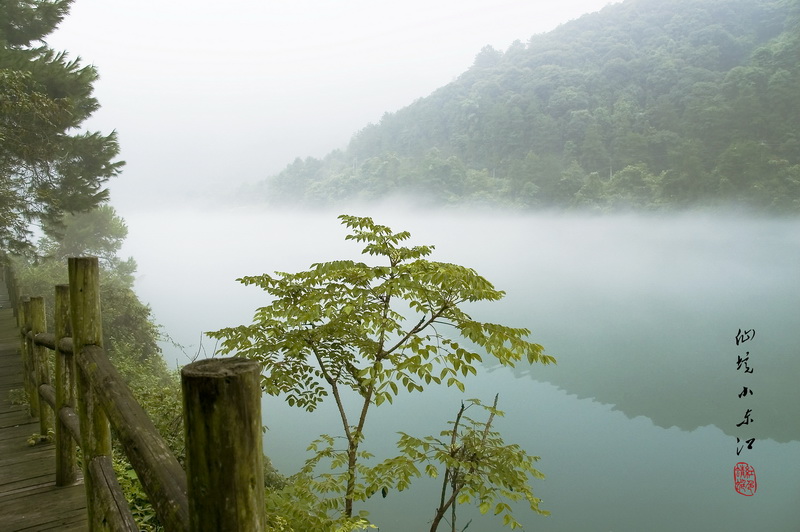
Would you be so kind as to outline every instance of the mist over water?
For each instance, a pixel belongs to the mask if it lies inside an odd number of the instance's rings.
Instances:
[[[472,267],[508,294],[499,302],[471,306],[470,311],[477,319],[530,328],[534,339],[559,360],[557,366],[500,368],[490,364],[468,383],[467,394],[442,389],[398,398],[394,406],[374,410],[366,446],[378,455],[392,452],[397,430],[424,436],[444,429],[464,396],[487,400],[500,391],[500,408],[508,412],[498,426],[507,441],[519,443],[529,452],[543,457],[538,466],[548,477],[532,485],[553,515],[544,519],[520,508],[514,512],[528,530],[563,531],[796,530],[800,521],[800,388],[795,384],[800,372],[800,221],[696,213],[667,216],[514,215],[500,212],[427,211],[380,206],[352,208],[346,213],[372,216],[377,222],[412,232],[411,244],[435,244],[433,259]],[[240,286],[237,277],[275,271],[297,271],[319,261],[361,257],[359,244],[347,241],[334,211],[152,213],[128,216],[129,236],[124,251],[139,262],[137,289],[167,333],[187,351],[164,344],[166,362],[181,365],[199,350],[201,332],[250,322],[255,309],[267,302],[258,288]],[[337,433],[336,420],[328,406],[311,415],[288,407],[278,398],[265,398],[266,451],[283,473],[293,473],[303,461],[305,445],[321,433]],[[372,518],[384,532],[426,529],[437,502],[437,483],[422,481],[411,490],[369,503]],[[758,470],[759,492],[752,498],[735,493],[731,473],[737,461],[747,461]],[[463,510],[458,522],[478,531],[501,530],[499,520]],[[739,328],[756,329],[756,336],[746,349],[733,342]],[[750,350],[751,375],[737,371],[737,357]],[[736,437],[757,439],[752,449],[736,455]],[[753,411],[754,424],[738,429],[746,403]],[[736,397],[745,383],[756,393],[748,399]],[[214,345],[204,340],[205,355]]]

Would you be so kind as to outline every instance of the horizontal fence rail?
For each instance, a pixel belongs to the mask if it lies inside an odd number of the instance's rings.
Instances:
[[[19,297],[13,272],[6,268],[4,278],[17,303],[15,310],[21,334],[24,381],[32,415],[39,418],[41,436],[54,435],[56,451],[56,486],[72,485],[79,477],[77,446],[81,449],[90,530],[139,531],[113,470],[111,429],[134,469],[162,525],[169,531],[257,531],[265,529],[261,412],[260,367],[256,362],[238,358],[201,360],[184,367],[181,372],[183,395],[187,471],[181,466],[102,348],[102,321],[99,292],[99,264],[96,257],[68,258],[69,284],[55,286],[54,332],[46,332],[44,297]],[[51,362],[55,375],[50,375]]]

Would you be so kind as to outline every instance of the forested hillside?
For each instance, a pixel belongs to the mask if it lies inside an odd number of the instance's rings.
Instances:
[[[771,212],[800,211],[800,1],[791,0],[627,0],[511,46],[505,53],[487,46],[478,53],[471,68],[453,82],[357,133],[346,148],[320,159],[298,159],[281,172],[257,185],[258,196],[275,203],[329,204],[344,200],[369,200],[404,194],[424,203],[473,203],[531,208],[654,209],[736,204]]]

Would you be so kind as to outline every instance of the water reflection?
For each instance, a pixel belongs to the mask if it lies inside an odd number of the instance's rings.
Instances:
[[[470,265],[509,294],[501,303],[469,309],[477,319],[533,329],[532,337],[558,358],[558,366],[491,370],[468,383],[467,396],[489,400],[497,391],[507,416],[498,427],[508,442],[518,442],[543,460],[536,466],[548,476],[533,488],[553,515],[548,519],[516,511],[528,530],[552,531],[797,530],[800,514],[796,499],[800,489],[800,352],[800,274],[800,222],[688,216],[663,218],[619,217],[606,218],[409,213],[354,211],[415,235],[413,244],[437,244],[435,259]],[[205,215],[198,217],[171,214],[128,220],[131,231],[127,248],[140,264],[139,290],[165,328],[179,343],[195,343],[199,332],[249,322],[253,310],[263,302],[259,290],[237,286],[235,277],[275,270],[296,271],[315,261],[357,256],[336,226],[335,213]],[[421,435],[439,432],[454,413],[462,396],[452,389],[397,399],[396,405],[380,408],[368,435],[370,450],[380,457],[393,451],[397,430]],[[265,398],[266,447],[276,466],[286,472],[296,471],[305,457],[305,445],[321,433],[336,431],[335,413],[323,408],[311,416],[288,407],[278,398]],[[370,511],[383,532],[423,530],[435,505],[437,485],[423,482],[410,491],[370,502]],[[732,487],[732,467],[741,458],[757,468],[760,486],[757,496],[744,499]],[[754,415],[746,436],[758,438],[752,450],[737,458],[735,439],[745,400],[737,397],[745,384],[755,393],[746,400]],[[744,375],[736,370],[735,332],[740,328],[755,328],[758,336],[748,345],[754,374]],[[475,519],[469,530],[502,530],[497,520],[465,511],[459,522]]]
[[[579,274],[553,282],[531,290],[528,296],[510,295],[510,306],[499,319],[517,319],[521,315],[536,328],[534,335],[559,361],[557,368],[515,368],[515,375],[554,383],[569,392],[610,404],[630,418],[643,415],[664,429],[675,426],[687,431],[712,424],[730,436],[742,434],[735,425],[741,421],[746,408],[754,409],[753,422],[748,427],[748,437],[786,442],[800,440],[800,386],[796,386],[800,368],[800,278],[795,269],[800,263],[800,249],[791,238],[781,242],[769,241],[750,245],[746,254],[734,247],[711,255],[707,248],[720,247],[718,240],[708,239],[704,262],[691,269],[685,265],[700,259],[683,254],[682,265],[673,260],[671,267],[651,270],[643,264],[633,276],[604,277],[589,265]],[[754,328],[758,332],[753,340],[737,347],[734,338],[739,328]],[[736,362],[748,352],[752,373],[746,375]],[[644,254],[659,248],[659,242],[638,242]],[[752,393],[746,399],[737,397],[746,385]],[[581,276],[591,276],[591,285]]]

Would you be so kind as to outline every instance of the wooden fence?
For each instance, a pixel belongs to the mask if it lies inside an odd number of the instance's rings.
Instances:
[[[99,267],[97,257],[68,258],[69,285],[55,286],[54,332],[46,332],[44,297],[19,298],[12,272],[7,270],[5,276],[20,327],[25,386],[30,402],[31,414],[39,417],[41,434],[54,433],[56,452],[56,486],[72,485],[78,477],[76,445],[80,447],[90,530],[138,531],[113,470],[111,451],[112,429],[139,478],[161,522],[168,531],[257,531],[265,529],[260,373],[258,363],[240,358],[205,359],[185,366],[181,372],[186,443],[186,472],[181,466],[103,351],[99,290]],[[54,376],[50,376],[51,351],[54,357]]]

